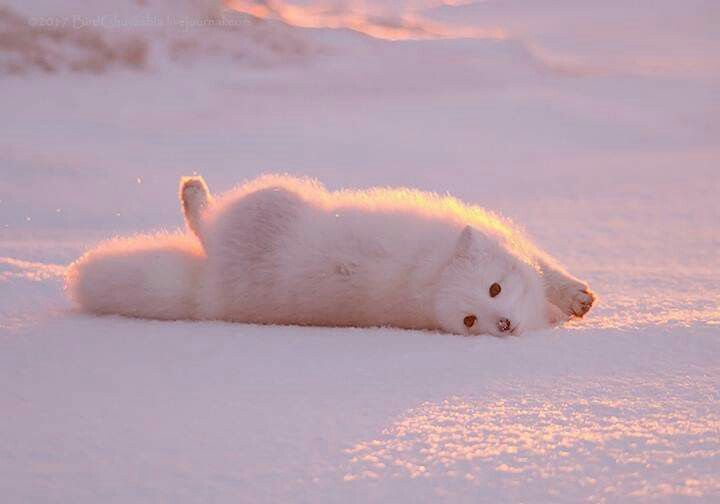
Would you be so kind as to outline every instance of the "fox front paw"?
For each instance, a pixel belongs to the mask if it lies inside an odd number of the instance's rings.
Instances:
[[[569,293],[568,311],[567,309],[566,314],[580,318],[584,316],[591,308],[596,298],[594,294],[586,287],[584,286],[574,290]]]

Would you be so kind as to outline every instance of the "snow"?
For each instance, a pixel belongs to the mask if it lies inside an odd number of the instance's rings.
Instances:
[[[720,498],[720,215],[718,64],[717,8],[702,2],[603,2],[578,8],[574,2],[516,2],[438,3],[363,3],[366,12],[443,25],[443,34],[402,41],[376,39],[341,28],[302,28],[275,21],[249,21],[224,29],[160,27],[95,29],[106,40],[140,39],[149,47],[146,65],[140,69],[111,64],[96,72],[74,70],[63,63],[52,73],[30,66],[21,73],[1,74],[0,189],[0,494],[5,502],[478,502],[677,501],[693,496],[709,502]],[[152,321],[90,316],[77,312],[63,294],[63,269],[86,248],[109,236],[180,226],[177,179],[197,170],[216,192],[267,171],[315,176],[331,188],[403,185],[452,194],[509,215],[599,294],[598,304],[585,319],[555,330],[502,339],[382,329],[330,329]],[[77,2],[5,2],[16,14],[29,16],[142,12],[135,2]],[[146,2],[155,14],[198,15],[210,2]],[[478,28],[476,38],[448,38],[451,26]],[[355,12],[327,20],[359,28]],[[65,62],[73,49],[57,46],[48,54]],[[196,43],[192,51],[178,53],[177,39]],[[0,42],[0,63],[9,49]]]

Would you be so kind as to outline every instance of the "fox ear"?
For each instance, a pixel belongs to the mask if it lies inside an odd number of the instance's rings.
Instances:
[[[454,255],[455,259],[459,259],[474,262],[479,261],[490,254],[492,247],[488,242],[485,235],[481,232],[469,225],[466,225],[461,232],[458,239]]]
[[[475,232],[470,225],[466,225],[459,236],[455,252],[455,258],[470,259],[475,258],[477,254],[476,245],[476,239]]]

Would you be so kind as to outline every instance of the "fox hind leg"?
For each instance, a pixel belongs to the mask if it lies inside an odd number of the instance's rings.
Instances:
[[[212,197],[204,180],[201,176],[193,176],[191,177],[182,177],[180,184],[180,199],[187,227],[204,243],[204,239],[202,225],[202,219],[203,215],[207,209],[212,203]]]

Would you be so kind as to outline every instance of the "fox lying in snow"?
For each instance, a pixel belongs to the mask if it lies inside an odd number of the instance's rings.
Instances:
[[[250,182],[214,200],[200,176],[181,180],[180,196],[189,233],[131,237],[109,241],[79,258],[68,271],[68,285],[72,298],[89,312],[161,319],[213,319],[251,323],[338,326],[392,326],[401,328],[441,330],[453,333],[505,335],[554,325],[575,316],[582,317],[596,299],[585,283],[568,274],[554,260],[534,246],[511,223],[475,206],[466,205],[456,199],[407,189],[387,189],[329,192],[316,182],[284,176],[265,176]]]

